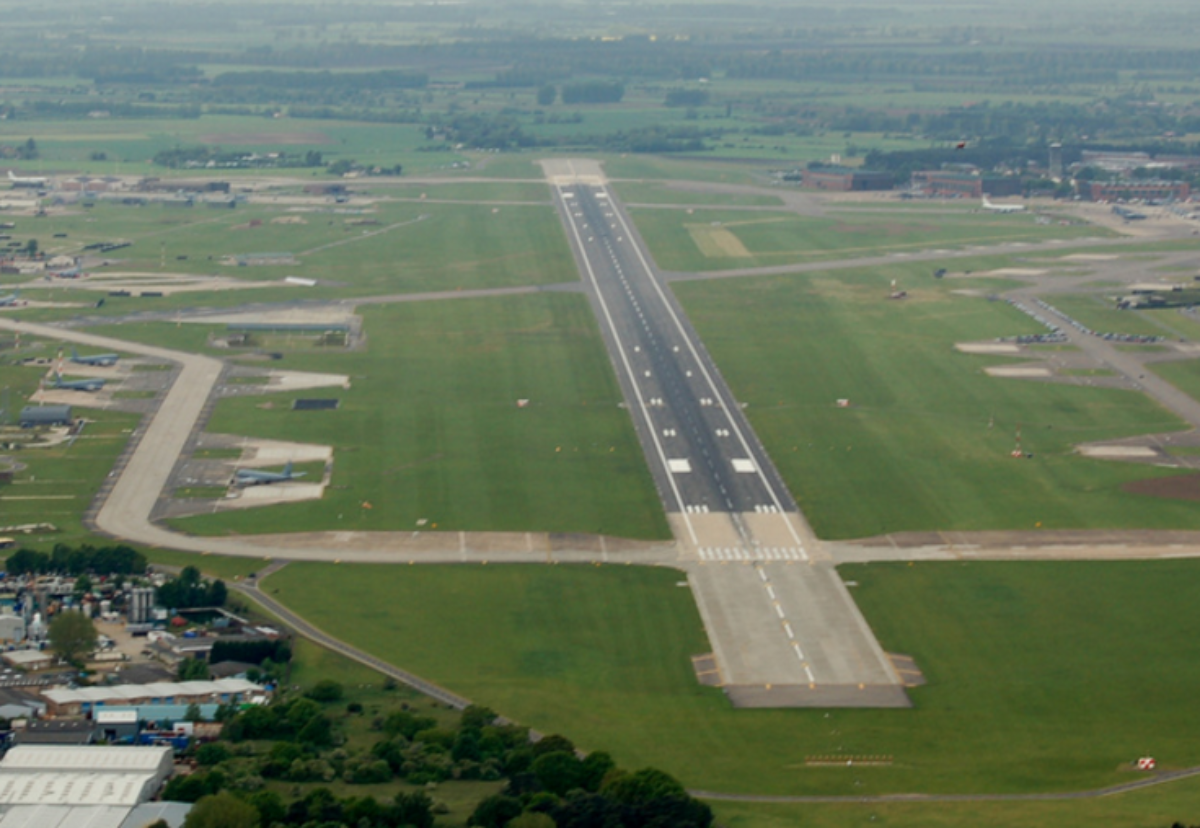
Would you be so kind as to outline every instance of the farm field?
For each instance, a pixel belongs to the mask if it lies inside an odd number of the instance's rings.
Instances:
[[[570,293],[460,300],[364,308],[368,348],[365,353],[305,353],[303,369],[352,375],[352,389],[337,392],[342,406],[334,412],[302,413],[290,411],[294,393],[221,400],[207,428],[211,432],[249,435],[335,446],[333,480],[323,500],[175,521],[176,527],[201,534],[326,530],[413,530],[424,519],[427,529],[458,530],[585,532],[642,538],[667,538],[666,522],[618,388],[585,298]]]
[[[283,151],[291,153],[320,152],[327,163],[345,158],[373,165],[392,166],[400,162],[409,174],[439,171],[466,159],[457,153],[418,153],[417,148],[427,142],[420,126],[401,124],[368,124],[345,120],[272,120],[254,116],[205,114],[196,118],[106,119],[28,121],[0,123],[0,143],[36,137],[42,156],[28,167],[39,175],[66,169],[98,175],[197,176],[196,170],[175,170],[146,164],[156,153],[178,147],[205,145],[232,151]],[[303,181],[313,178],[312,168],[285,168],[264,170],[220,170],[221,178],[276,175]],[[94,153],[104,153],[104,160],[93,160]]]
[[[800,505],[818,535],[828,538],[854,538],[908,530],[1075,528],[1196,528],[1200,520],[1188,504],[1125,494],[1120,488],[1125,482],[1163,475],[1162,469],[1082,458],[1072,452],[1076,443],[1181,429],[1183,424],[1138,393],[990,378],[981,369],[1006,359],[956,353],[953,344],[1038,331],[1036,323],[1006,304],[950,294],[954,286],[932,278],[925,267],[916,264],[879,270],[680,283],[674,289]],[[886,301],[889,280],[895,277],[910,295],[905,302]],[[1028,461],[1011,458],[1018,428]],[[850,408],[837,408],[836,399],[850,399]]]
[[[705,271],[806,262],[838,257],[875,255],[892,251],[914,251],[940,247],[953,248],[1013,241],[1029,241],[1104,236],[1106,231],[1094,227],[1037,225],[1030,216],[999,216],[988,214],[890,216],[882,225],[878,216],[843,214],[835,218],[800,217],[790,213],[705,212],[703,216],[693,216],[679,210],[640,208],[630,211],[658,266],[668,271]]]
[[[708,646],[690,594],[674,570],[633,567],[519,566],[385,567],[295,563],[266,579],[264,588],[333,635],[545,732],[563,732],[584,748],[609,750],[623,766],[659,766],[695,789],[760,794],[873,794],[887,792],[1020,792],[1082,789],[1132,780],[1127,764],[1141,755],[1153,754],[1166,769],[1198,764],[1193,691],[1200,670],[1199,631],[1186,612],[1197,562],[1067,563],[876,564],[843,567],[841,571],[886,651],[913,654],[930,684],[912,691],[912,710],[732,710],[718,690],[698,686],[689,661]],[[889,755],[891,765],[849,769],[807,764],[808,757]]]

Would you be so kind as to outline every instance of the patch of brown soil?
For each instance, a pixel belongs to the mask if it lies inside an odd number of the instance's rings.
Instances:
[[[1163,477],[1130,482],[1123,484],[1122,489],[1130,493],[1141,494],[1164,498],[1200,501],[1200,473],[1191,475]]]

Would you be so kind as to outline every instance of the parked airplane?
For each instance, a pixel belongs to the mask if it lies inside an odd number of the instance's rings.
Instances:
[[[75,380],[63,380],[61,373],[55,370],[55,381],[51,388],[66,390],[74,390],[92,392],[97,391],[105,385],[107,380],[100,378],[90,378]]]
[[[106,367],[114,365],[119,360],[119,355],[115,353],[108,353],[80,356],[74,346],[71,350],[71,356],[70,361],[77,364]]]
[[[46,177],[28,177],[16,176],[10,169],[7,176],[14,188],[36,188],[45,187],[47,183]]]
[[[19,296],[17,292],[14,292],[6,296],[0,296],[0,307],[9,307],[16,306],[19,302]]]
[[[998,205],[991,203],[985,195],[982,200],[982,207],[987,210],[1002,213],[1011,213],[1022,212],[1026,210],[1025,205],[1014,204],[1010,205]]]
[[[289,481],[304,476],[305,472],[293,472],[293,464],[290,460],[280,472],[275,472],[253,469],[237,469],[235,473],[234,485],[241,487],[257,485],[268,485],[273,483]]]

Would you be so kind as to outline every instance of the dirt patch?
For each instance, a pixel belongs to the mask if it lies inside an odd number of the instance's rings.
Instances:
[[[330,144],[334,142],[328,135],[318,132],[263,132],[259,133],[216,133],[203,135],[198,138],[202,143],[211,144],[242,145],[305,145],[310,144],[319,145]]]
[[[751,253],[734,233],[724,227],[707,225],[687,225],[688,231],[697,247],[704,256],[710,258],[751,258]]]
[[[1122,490],[1131,493],[1171,499],[1180,499],[1192,501],[1200,501],[1200,474],[1164,477],[1128,482],[1122,485]]]

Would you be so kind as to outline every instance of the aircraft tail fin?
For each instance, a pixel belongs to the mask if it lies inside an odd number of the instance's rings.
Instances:
[[[293,466],[293,461],[288,461],[285,465],[283,470],[283,474],[286,478],[292,476]]]

